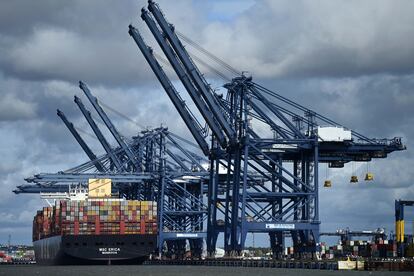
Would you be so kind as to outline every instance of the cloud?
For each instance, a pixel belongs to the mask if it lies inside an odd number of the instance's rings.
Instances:
[[[8,94],[0,99],[0,121],[12,121],[32,118],[35,114],[36,110],[36,106],[32,103],[26,102],[21,99],[17,98],[14,95]]]
[[[297,1],[293,3],[289,1],[259,1],[256,5],[246,11],[232,22],[213,22],[206,26],[203,35],[203,42],[207,49],[213,49],[219,56],[224,57],[232,64],[241,69],[251,71],[255,77],[341,77],[367,75],[386,73],[396,74],[413,72],[413,38],[409,34],[413,32],[414,26],[414,20],[409,12],[413,7],[414,3],[407,1],[401,1],[399,5],[389,1],[366,1],[362,3],[355,1]]]
[[[288,77],[350,77],[377,74],[409,74],[413,72],[413,39],[410,35],[414,30],[414,24],[410,11],[414,5],[411,1],[401,1],[402,5],[395,5],[387,1],[367,1],[360,3],[353,1],[312,2],[306,1],[260,1],[256,3],[245,1],[241,5],[234,1],[199,4],[188,1],[161,1],[160,4],[168,19],[182,32],[241,70],[251,71],[257,78]],[[77,1],[57,4],[53,1],[43,1],[34,7],[15,1],[6,4],[3,9],[2,26],[11,26],[0,28],[0,49],[6,53],[0,60],[6,74],[30,80],[46,80],[59,79],[74,82],[81,76],[90,82],[121,85],[138,84],[147,81],[152,74],[127,32],[127,26],[132,22],[147,36],[148,30],[139,17],[139,8],[147,5],[145,0],[137,2],[131,0],[121,4],[117,1],[107,1],[104,5],[99,1]],[[230,20],[221,20],[221,13],[232,11],[235,16]],[[399,18],[390,24],[390,18]],[[23,34],[15,29],[26,30]]]
[[[107,41],[104,39],[92,39],[64,29],[38,29],[23,42],[9,51],[9,55],[6,62],[6,73],[20,77],[29,80],[62,80],[75,82],[81,77],[92,82],[97,82],[101,80],[107,80],[106,82],[116,81],[117,83],[134,82],[142,76],[136,73],[141,71],[146,72],[146,70],[140,70],[138,64],[130,57],[137,55],[132,43],[125,43],[125,40],[119,41],[115,40]]]
[[[49,1],[42,1],[36,9],[30,10],[30,5],[26,6],[20,0],[15,3],[7,3],[2,12],[14,15],[2,18],[4,25],[11,28],[0,28],[0,50],[5,53],[0,59],[3,73],[9,76],[29,80],[41,81],[60,80],[75,82],[80,78],[92,83],[103,83],[107,85],[135,85],[146,82],[152,77],[152,73],[141,54],[128,33],[128,25],[133,22],[140,21],[139,15],[140,7],[146,5],[146,1],[128,1],[121,4],[117,1],[108,1],[104,4],[100,1],[76,1],[59,4]],[[187,30],[197,26],[200,18],[187,1],[176,1],[173,6],[169,0],[164,6],[177,9],[184,13],[185,17],[179,13],[175,13],[169,18],[179,23],[191,21],[196,23],[183,29]],[[40,5],[43,10],[49,10],[46,14],[40,11],[41,16],[35,15]]]
[[[25,35],[31,31],[33,27],[37,25],[56,22],[54,19],[58,18],[58,14],[67,7],[67,2],[59,2],[51,0],[41,0],[34,2],[29,2],[22,0],[18,0],[14,1],[6,1],[1,4],[0,15],[0,33],[6,34],[14,36],[19,35]]]

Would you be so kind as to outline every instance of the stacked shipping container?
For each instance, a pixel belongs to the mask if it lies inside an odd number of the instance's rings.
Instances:
[[[108,198],[103,199],[73,200],[57,201],[55,207],[45,207],[42,211],[38,211],[33,222],[33,240],[36,240],[55,235],[89,235],[112,234],[157,234],[157,207],[156,202],[148,201],[129,200]]]
[[[34,217],[33,224],[33,241],[36,240],[46,237],[51,235],[53,231],[53,207],[44,207],[43,210],[37,212],[36,216]]]
[[[329,259],[340,258],[350,256],[369,257],[378,258],[397,257],[397,250],[396,243],[391,240],[380,240],[376,242],[364,241],[357,241],[347,241],[340,245],[336,245],[330,247],[323,243],[321,245],[321,252],[322,258]]]

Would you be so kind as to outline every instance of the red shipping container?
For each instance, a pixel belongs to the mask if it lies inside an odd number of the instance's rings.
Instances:
[[[100,220],[98,216],[96,216],[95,221],[95,234],[99,235],[101,231],[100,222]]]
[[[75,235],[79,235],[79,221],[75,220],[74,223],[74,233]]]

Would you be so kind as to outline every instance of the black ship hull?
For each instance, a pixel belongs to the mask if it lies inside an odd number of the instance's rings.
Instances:
[[[93,264],[140,264],[146,260],[150,254],[154,252],[157,246],[157,234],[125,234],[123,235],[75,235],[55,236],[42,239],[33,242],[35,254],[36,263],[42,265],[70,265]]]

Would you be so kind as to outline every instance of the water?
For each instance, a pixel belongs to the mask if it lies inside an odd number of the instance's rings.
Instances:
[[[406,272],[354,271],[339,271],[317,270],[288,269],[266,268],[221,267],[191,266],[47,266],[25,265],[18,266],[8,265],[0,265],[0,276],[43,275],[47,275],[67,276],[72,275],[81,276],[85,275],[102,276],[108,275],[115,276],[126,276],[130,275],[139,276],[159,276],[163,275],[168,276],[181,276],[185,275],[206,276],[269,276],[277,275],[290,276],[333,275],[337,276],[348,275],[356,275],[360,276],[367,275],[379,275],[383,276],[390,275],[412,275],[412,272],[404,273]]]

